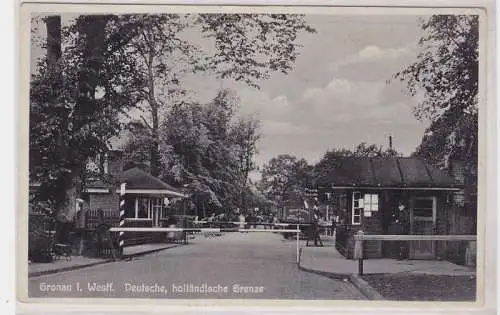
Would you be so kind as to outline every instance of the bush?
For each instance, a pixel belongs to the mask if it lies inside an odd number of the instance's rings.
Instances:
[[[51,252],[52,240],[46,228],[47,226],[47,221],[50,220],[47,216],[39,214],[31,214],[29,217],[29,237],[28,256],[31,261],[36,262],[51,262],[52,260]]]

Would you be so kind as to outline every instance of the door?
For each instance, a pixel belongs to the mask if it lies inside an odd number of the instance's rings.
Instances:
[[[153,198],[149,200],[151,201],[150,202],[152,214],[153,224],[154,227],[159,227],[161,226],[162,212],[162,199],[158,198]]]
[[[410,219],[411,227],[411,234],[418,235],[433,235],[435,230],[436,216],[436,197],[417,197],[413,199],[410,213],[411,217]],[[410,241],[410,259],[435,259],[435,241]]]

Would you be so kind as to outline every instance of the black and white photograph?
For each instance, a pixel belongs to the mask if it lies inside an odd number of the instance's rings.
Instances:
[[[174,7],[150,12],[36,11],[29,14],[29,118],[26,174],[29,190],[24,226],[27,242],[25,259],[27,299],[50,299],[260,300],[476,302],[480,299],[482,267],[480,234],[484,232],[478,188],[481,162],[479,127],[486,103],[480,96],[482,76],[480,38],[485,16],[480,10],[375,11],[329,8],[299,11],[276,7],[253,10],[204,10],[194,7],[181,10]]]

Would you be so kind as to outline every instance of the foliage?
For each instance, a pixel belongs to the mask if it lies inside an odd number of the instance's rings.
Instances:
[[[394,157],[402,155],[395,150],[390,148],[383,150],[381,146],[378,146],[374,144],[369,145],[363,142],[362,141],[353,151],[346,149],[336,149],[328,150],[324,155],[320,161],[314,166],[314,170],[315,176],[320,177],[328,174],[332,169],[336,162],[337,158],[348,157]]]
[[[272,72],[289,73],[298,55],[296,39],[300,32],[315,33],[314,29],[307,24],[301,15],[289,14],[200,14],[195,23],[200,26],[202,33],[207,37],[215,40],[215,54],[209,57],[207,61],[208,67],[222,78],[229,78],[246,83],[251,86],[258,87],[258,81],[269,77]]]
[[[119,116],[125,109],[134,106],[142,97],[135,88],[138,84],[137,80],[131,79],[129,74],[132,70],[128,63],[123,62],[123,47],[117,45],[115,29],[108,27],[113,18],[109,16],[79,16],[73,25],[62,30],[62,34],[55,34],[55,38],[47,37],[56,46],[53,54],[48,54],[46,59],[40,64],[39,71],[32,77],[30,89],[30,179],[41,183],[40,198],[53,200],[58,209],[67,202],[66,190],[70,187],[83,184],[85,172],[84,166],[87,160],[107,150],[109,139],[120,131],[122,127]],[[52,27],[48,26],[49,33]]]
[[[422,141],[415,154],[431,161],[438,165],[445,166],[449,160],[458,159],[468,162],[472,169],[477,169],[478,109],[478,60],[479,18],[475,15],[435,15],[422,22],[422,28],[426,31],[426,35],[422,37],[419,43],[422,50],[414,63],[395,75],[395,77],[406,83],[410,95],[417,95],[423,92],[423,99],[415,108],[415,116],[421,120],[427,119],[431,122]]]
[[[197,61],[195,57],[198,51],[197,47],[182,39],[179,35],[188,25],[184,17],[174,14],[162,14],[158,15],[144,14],[137,14],[133,15],[124,15],[116,16],[118,30],[128,24],[138,24],[137,33],[125,46],[124,59],[129,62],[134,70],[133,75],[138,78],[144,84],[136,87],[142,93],[144,100],[143,113],[140,117],[142,121],[134,121],[133,125],[143,124],[145,130],[141,130],[141,136],[147,135],[151,138],[149,151],[150,157],[150,172],[156,177],[159,173],[159,127],[160,115],[168,103],[183,95],[185,91],[180,87],[180,78],[186,72],[193,72]]]
[[[312,180],[312,166],[308,165],[305,159],[297,159],[295,156],[287,154],[283,154],[273,158],[263,167],[262,176],[262,188],[269,199],[282,203],[288,200],[296,201],[296,202],[303,198],[305,194],[305,188],[311,184]]]
[[[232,150],[236,159],[238,176],[236,182],[239,186],[241,198],[240,204],[241,208],[246,209],[248,204],[265,204],[265,201],[258,197],[258,191],[252,191],[249,185],[249,173],[257,168],[257,167],[253,160],[254,155],[257,153],[257,143],[260,138],[260,134],[257,131],[260,125],[260,121],[252,117],[241,117],[234,125],[230,133],[230,136],[234,143]],[[249,200],[247,200],[247,196],[250,196]]]
[[[245,194],[250,201],[254,200],[248,186],[248,172],[253,169],[254,165],[253,159],[256,147],[258,122],[244,117],[236,118],[235,111],[238,105],[238,99],[231,90],[221,90],[215,98],[208,104],[202,104],[183,102],[173,104],[172,108],[166,115],[160,127],[159,139],[160,143],[159,147],[161,171],[160,176],[164,181],[189,188],[192,195],[191,201],[198,210],[198,215],[208,215],[212,212],[224,212],[242,206],[241,195]],[[146,160],[150,142],[139,134],[130,138],[125,148],[130,157]]]
[[[302,17],[297,15],[218,14],[183,15],[169,14],[150,15],[146,14],[116,16],[120,24],[139,24],[137,35],[128,43],[125,57],[135,64],[135,75],[141,77],[144,84],[141,88],[147,104],[147,117],[141,116],[144,125],[148,127],[151,138],[150,159],[150,169],[152,174],[156,176],[160,173],[159,166],[159,126],[161,112],[167,112],[178,99],[187,93],[180,87],[184,74],[197,72],[212,73],[222,78],[229,78],[247,83],[258,88],[257,80],[267,78],[272,71],[286,72],[290,70],[298,54],[296,40],[297,33],[304,31],[313,32],[314,30],[306,25]],[[207,38],[213,39],[214,51],[208,51],[201,48],[196,37],[188,39],[184,35],[185,30],[196,30]]]
[[[85,182],[85,165],[87,161],[107,151],[109,146],[108,140],[124,129],[122,118],[131,107],[149,105],[151,117],[141,117],[141,122],[134,121],[129,127],[140,136],[127,144],[131,159],[150,151],[149,168],[153,173],[160,172],[165,177],[173,177],[179,182],[191,181],[216,207],[235,205],[235,196],[245,191],[246,176],[253,167],[250,156],[255,153],[254,142],[246,143],[247,148],[239,149],[231,140],[233,136],[240,139],[247,124],[247,131],[257,127],[255,123],[241,122],[233,131],[228,119],[234,114],[228,96],[222,91],[202,113],[201,120],[198,113],[188,108],[174,108],[177,95],[185,93],[180,87],[179,78],[186,72],[203,71],[258,87],[258,81],[267,78],[274,71],[289,72],[298,54],[297,34],[301,32],[314,32],[300,15],[224,14],[178,15],[172,14],[138,15],[82,15],[76,18],[74,23],[63,29],[59,45],[63,42],[61,54],[48,56],[31,82],[30,141],[30,180],[41,182],[48,199],[54,199],[57,204],[64,204],[68,199],[68,189],[76,185],[80,190]],[[191,27],[213,42],[215,49],[211,51],[201,51],[195,42],[185,41],[181,35],[187,27]],[[171,132],[175,126],[192,133],[189,139],[180,139]],[[160,131],[160,110],[165,108],[168,113],[166,131]],[[180,120],[180,124],[170,117],[182,115],[182,110],[192,115]],[[157,171],[157,164],[163,161],[167,168]],[[233,182],[243,182],[239,187],[234,187]],[[136,154],[134,148],[144,149]],[[160,140],[160,133],[167,136]]]

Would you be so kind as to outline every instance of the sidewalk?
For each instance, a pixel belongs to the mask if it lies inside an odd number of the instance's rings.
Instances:
[[[363,264],[363,276],[358,276],[358,261],[347,259],[337,251],[332,243],[328,242],[324,247],[302,247],[299,265],[300,269],[336,279],[348,280],[371,300],[446,300],[469,301],[475,300],[475,289],[476,269],[472,267],[460,266],[447,261],[406,260],[384,259],[364,259]]]
[[[398,273],[411,274],[442,275],[459,276],[476,276],[476,268],[457,265],[447,261],[427,260],[404,260],[400,261],[393,259],[364,259],[364,274],[400,274]],[[323,247],[304,247],[301,254],[300,267],[305,270],[341,277],[358,273],[358,261],[347,259],[343,256],[332,245]]]
[[[83,268],[111,262],[111,259],[92,258],[80,256],[72,256],[70,261],[68,261],[64,258],[48,263],[32,263],[28,265],[28,277],[34,277],[42,275],[55,273]],[[125,259],[147,254],[170,248],[178,246],[177,244],[172,244],[160,243],[158,244],[145,244],[127,247],[124,248],[124,257]]]

